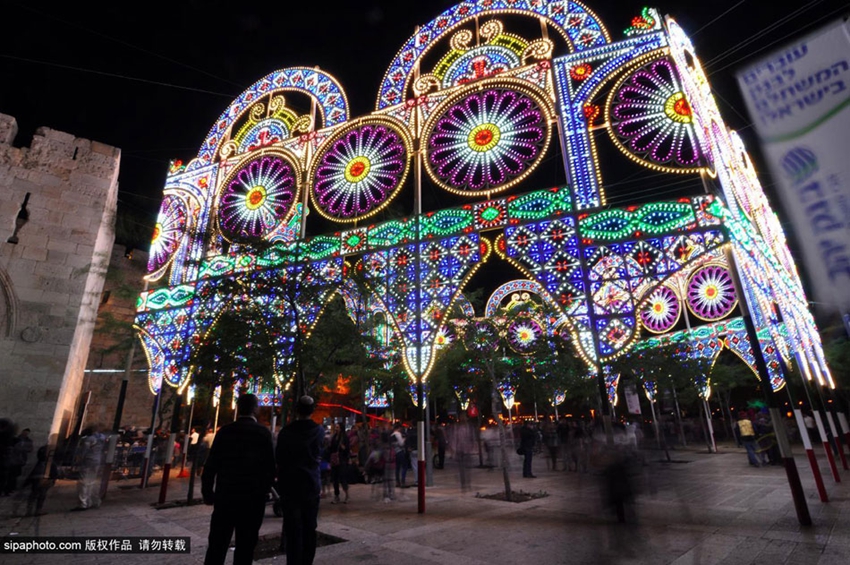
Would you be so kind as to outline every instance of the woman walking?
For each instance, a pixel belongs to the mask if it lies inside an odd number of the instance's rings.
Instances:
[[[349,498],[348,487],[347,468],[350,457],[350,445],[348,435],[345,429],[344,423],[335,423],[333,429],[333,434],[331,438],[329,450],[330,454],[331,474],[334,490],[334,498],[331,504],[338,504],[340,501],[340,485],[341,483],[345,495],[343,503],[347,503]]]

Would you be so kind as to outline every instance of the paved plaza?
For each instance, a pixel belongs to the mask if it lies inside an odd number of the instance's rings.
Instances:
[[[478,497],[503,491],[500,470],[471,469],[471,490],[462,493],[457,474],[448,460],[445,470],[434,471],[434,486],[427,489],[426,514],[417,514],[416,488],[396,489],[395,501],[385,502],[376,486],[353,484],[349,504],[332,505],[323,499],[319,519],[319,531],[346,541],[318,548],[316,565],[376,564],[397,565],[510,563],[515,564],[610,564],[741,565],[752,564],[846,565],[850,559],[850,472],[842,471],[843,484],[834,482],[824,460],[822,464],[830,502],[819,502],[807,462],[799,453],[797,460],[814,525],[807,528],[798,526],[784,470],[780,467],[750,468],[743,450],[727,445],[714,455],[693,449],[672,451],[673,463],[662,463],[663,454],[650,451],[638,482],[641,491],[625,525],[601,505],[599,475],[549,470],[543,456],[534,461],[535,479],[522,479],[520,457],[512,462],[512,489],[549,495],[518,504]],[[211,508],[200,506],[153,509],[160,488],[128,488],[129,481],[112,482],[102,507],[84,512],[73,512],[75,488],[73,481],[60,481],[47,498],[46,515],[38,518],[12,516],[15,499],[0,498],[0,530],[3,536],[190,536],[191,555],[3,555],[1,561],[8,565],[53,563],[202,564]],[[261,536],[279,536],[281,524],[269,505]],[[186,499],[188,479],[171,480],[168,500]],[[276,556],[260,563],[285,563],[285,556]]]

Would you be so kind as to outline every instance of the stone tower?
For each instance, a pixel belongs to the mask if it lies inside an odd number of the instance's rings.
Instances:
[[[120,157],[120,149],[43,127],[37,130],[29,148],[12,146],[18,128],[14,117],[0,114],[0,380],[3,392],[0,396],[0,417],[12,418],[20,427],[31,428],[36,445],[46,442],[52,433],[64,438],[74,422],[95,320],[113,243]]]

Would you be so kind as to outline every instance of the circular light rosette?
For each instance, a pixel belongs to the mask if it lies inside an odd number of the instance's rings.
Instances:
[[[187,215],[185,204],[180,198],[169,194],[163,198],[152,238],[148,264],[148,272],[153,273],[165,267],[172,259],[186,231]]]
[[[502,191],[518,183],[534,169],[546,151],[551,135],[551,110],[543,95],[531,89],[512,83],[494,83],[465,90],[461,95],[444,101],[435,111],[424,131],[428,154],[426,165],[429,174],[436,183],[449,191],[468,196],[478,196]]]
[[[517,354],[526,355],[533,353],[540,345],[544,330],[536,319],[528,317],[516,320],[511,323],[507,330],[507,338],[510,346]]]
[[[688,305],[691,311],[698,317],[707,321],[714,321],[722,319],[730,313],[737,305],[737,300],[731,276],[727,269],[718,265],[707,265],[696,271],[692,276],[688,285]]]
[[[329,139],[319,148],[311,177],[314,183],[311,195],[313,206],[323,217],[339,222],[353,222],[373,214],[384,208],[393,198],[404,181],[409,169],[409,156],[412,145],[410,138],[402,126],[387,118],[373,119],[351,125]]]
[[[288,220],[295,207],[297,194],[297,171],[291,159],[283,153],[269,152],[248,159],[239,164],[224,182],[220,197],[218,221],[222,235],[231,242],[246,242],[260,240],[275,232],[277,228]]]
[[[669,172],[688,173],[699,172],[701,156],[692,109],[671,62],[666,59],[659,59],[641,67],[621,79],[612,90],[607,107],[607,120],[612,125],[607,129],[613,141],[627,156],[642,164]]]
[[[644,306],[640,312],[640,318],[645,328],[651,332],[656,333],[663,333],[669,331],[677,322],[681,313],[681,307],[678,298],[673,290],[665,286],[660,286],[653,290],[650,294]]]
[[[469,327],[465,328],[464,335],[464,342],[466,349],[475,352],[487,352],[497,350],[499,339],[499,332],[490,321],[477,321]]]

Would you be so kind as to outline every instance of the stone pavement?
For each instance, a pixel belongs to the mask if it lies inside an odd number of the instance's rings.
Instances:
[[[814,525],[803,529],[797,523],[784,471],[782,467],[748,467],[744,450],[722,445],[719,455],[685,449],[672,452],[674,463],[661,463],[662,453],[649,451],[640,486],[640,493],[626,524],[618,524],[612,514],[602,506],[598,475],[547,470],[546,459],[535,457],[536,479],[521,479],[521,460],[515,456],[511,476],[513,491],[546,492],[548,496],[517,504],[477,497],[503,491],[501,471],[472,468],[472,490],[463,493],[450,463],[434,473],[435,486],[427,488],[426,514],[417,514],[416,488],[396,489],[397,500],[385,503],[372,485],[352,485],[350,503],[342,505],[321,504],[318,530],[347,541],[318,548],[315,565],[377,564],[396,565],[516,563],[727,565],[765,564],[840,565],[850,564],[850,472],[842,470],[843,483],[834,483],[824,460],[822,469],[831,501],[825,505],[818,500],[807,461],[799,454],[797,460]],[[50,493],[43,518],[12,517],[14,499],[0,498],[0,536],[84,536],[89,535],[190,536],[192,552],[189,556],[118,555],[114,554],[2,555],[0,562],[7,565],[53,563],[202,564],[211,508],[199,506],[155,510],[150,503],[157,500],[159,489],[126,488],[128,481],[112,483],[106,500],[98,510],[69,512],[74,505],[74,482],[62,481]],[[278,536],[281,524],[269,506],[261,535]],[[172,479],[168,500],[186,499],[187,479]],[[261,560],[265,564],[286,563],[283,556]]]

